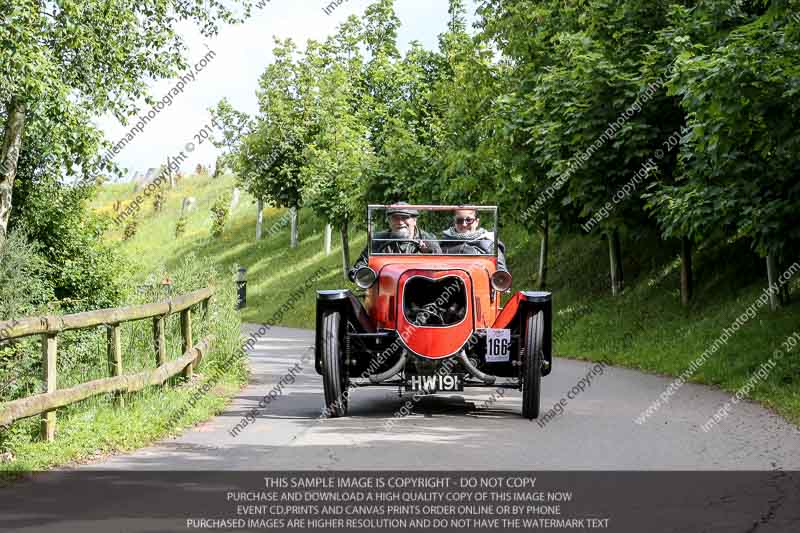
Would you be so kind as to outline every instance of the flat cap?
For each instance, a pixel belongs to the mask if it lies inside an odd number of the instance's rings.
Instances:
[[[417,217],[419,214],[418,210],[410,208],[404,207],[410,205],[406,202],[397,202],[387,209],[386,214],[388,216],[395,214],[403,214],[415,217]]]

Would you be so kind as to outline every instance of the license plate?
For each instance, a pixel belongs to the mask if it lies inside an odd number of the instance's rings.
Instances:
[[[428,393],[462,391],[464,390],[463,376],[457,374],[452,375],[416,376],[411,376],[406,383],[406,391],[423,392]]]

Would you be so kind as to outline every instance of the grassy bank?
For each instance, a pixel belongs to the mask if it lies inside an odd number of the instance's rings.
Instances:
[[[155,267],[170,270],[180,263],[188,252],[215,263],[220,270],[228,272],[240,265],[247,268],[247,285],[248,305],[240,314],[243,322],[265,322],[289,297],[292,292],[323,267],[326,273],[316,281],[315,288],[338,286],[343,284],[340,242],[334,233],[334,248],[330,257],[323,253],[323,223],[305,209],[299,213],[299,247],[289,250],[289,228],[285,210],[270,208],[265,209],[263,232],[265,236],[260,242],[255,242],[255,201],[243,192],[239,206],[231,212],[223,235],[219,238],[210,238],[211,223],[210,208],[217,199],[235,185],[231,175],[217,179],[206,176],[183,179],[176,190],[167,191],[165,208],[156,214],[149,201],[142,209],[136,236],[121,244],[128,261],[139,271],[148,272]],[[314,311],[314,291],[308,291],[304,298],[282,318],[282,325],[308,327]],[[97,211],[111,215],[114,200],[131,201],[135,196],[130,185],[118,185],[104,189],[95,202]],[[180,215],[183,198],[196,198],[197,208],[188,215],[185,233],[179,238],[175,238],[175,226]],[[351,236],[351,250],[355,254],[365,245],[365,234]],[[122,240],[124,226],[109,232],[109,239]]]
[[[700,249],[695,256],[697,287],[692,305],[685,309],[680,303],[677,242],[671,249],[652,234],[623,237],[625,291],[614,298],[608,289],[608,255],[606,242],[600,236],[554,235],[548,289],[554,292],[556,349],[558,355],[604,362],[672,376],[679,375],[723,333],[760,295],[765,286],[763,263],[741,241]],[[289,233],[282,210],[265,210],[265,234],[272,225],[280,231],[256,243],[254,238],[255,212],[253,200],[245,195],[220,239],[209,239],[210,220],[208,210],[216,197],[233,186],[233,178],[187,178],[176,191],[169,192],[167,209],[155,215],[147,206],[137,235],[122,246],[135,262],[172,266],[189,250],[225,269],[241,264],[248,268],[248,306],[241,319],[251,322],[266,321],[292,292],[322,266],[326,272],[314,288],[352,287],[342,279],[339,239],[329,257],[323,253],[323,223],[306,210],[300,212],[300,246],[289,250]],[[733,392],[742,386],[788,335],[800,329],[800,306],[796,302],[774,313],[764,307],[691,377],[691,381],[713,385]],[[793,353],[784,358],[750,396],[797,423],[800,419],[800,355]],[[518,226],[506,226],[502,230],[516,289],[534,288],[539,237]],[[314,316],[314,293],[309,290],[299,304],[283,316],[282,325],[312,328]],[[174,229],[183,196],[196,196],[200,208],[190,216],[187,232],[181,239],[174,239]],[[131,197],[129,185],[125,192],[109,189],[97,202],[97,209],[108,210],[112,199]],[[365,235],[357,231],[350,239],[353,257],[364,247]],[[797,295],[800,277],[791,281],[792,289]]]

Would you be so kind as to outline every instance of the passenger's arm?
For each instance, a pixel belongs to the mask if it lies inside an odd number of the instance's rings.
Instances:
[[[509,272],[507,268],[505,257],[505,246],[501,241],[497,241],[498,254],[497,255],[497,270]]]

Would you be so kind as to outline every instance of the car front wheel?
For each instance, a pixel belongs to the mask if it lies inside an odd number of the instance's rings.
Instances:
[[[337,312],[325,312],[322,318],[322,354],[323,380],[325,400],[325,411],[329,417],[334,418],[347,415],[348,405],[348,398],[347,379],[345,374],[340,332],[341,326],[341,314]]]
[[[522,415],[531,420],[537,418],[540,410],[541,380],[543,353],[543,339],[544,325],[543,312],[528,315],[526,323],[525,342],[525,355],[523,363],[522,389],[523,395]]]

